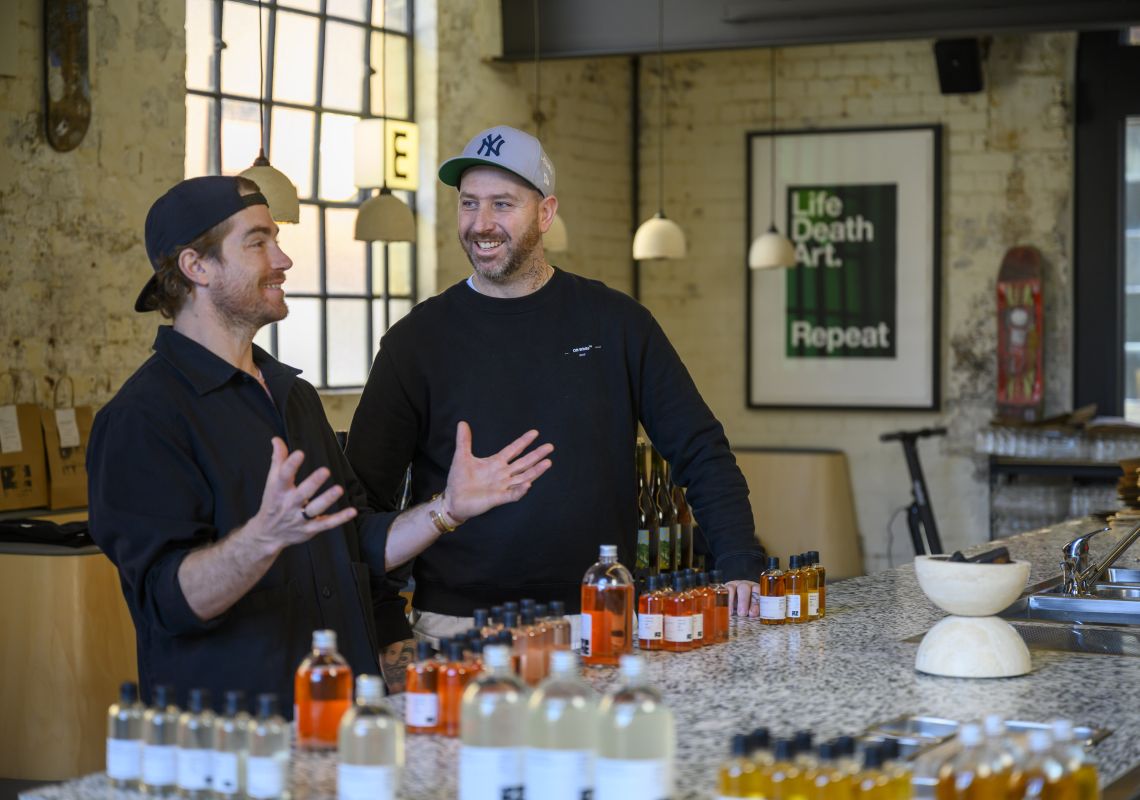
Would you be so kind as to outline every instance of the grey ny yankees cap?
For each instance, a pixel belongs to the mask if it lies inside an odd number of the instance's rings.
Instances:
[[[498,167],[513,173],[529,183],[545,197],[555,193],[555,168],[536,138],[524,132],[508,126],[497,126],[481,132],[469,141],[461,155],[444,161],[439,170],[439,178],[445,184],[458,187],[464,171],[475,166],[486,165]]]

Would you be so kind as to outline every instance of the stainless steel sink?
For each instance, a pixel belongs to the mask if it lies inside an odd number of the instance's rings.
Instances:
[[[1140,569],[1130,569],[1126,568],[1110,567],[1105,576],[1108,583],[1136,583],[1140,584]]]
[[[1137,590],[1118,587],[1109,587],[1096,596],[1078,597],[1063,594],[1057,589],[1025,595],[1000,614],[1003,618],[1014,620],[1050,621],[1077,624],[1120,625],[1140,625],[1140,600],[1137,596]]]

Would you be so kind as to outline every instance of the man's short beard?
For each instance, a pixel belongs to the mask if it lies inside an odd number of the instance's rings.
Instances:
[[[510,282],[512,278],[533,263],[533,256],[543,237],[536,218],[517,242],[516,246],[511,247],[510,255],[499,271],[492,273],[481,271],[470,251],[467,240],[461,237],[461,242],[473,268],[480,277],[492,283],[499,284],[505,284]],[[476,246],[472,240],[470,246]]]

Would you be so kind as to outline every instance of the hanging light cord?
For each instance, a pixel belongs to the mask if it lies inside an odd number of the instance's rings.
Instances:
[[[775,227],[776,214],[775,203],[776,184],[775,169],[775,150],[776,146],[775,133],[775,99],[774,46],[770,50],[769,80],[770,84],[769,144],[770,164],[769,174],[770,192],[770,226]]]
[[[534,78],[535,106],[533,118],[535,124],[536,138],[541,139],[541,129],[543,117],[541,109],[540,74],[540,38],[539,9],[538,0],[533,0],[534,36]]]
[[[258,5],[259,62],[259,96],[261,137],[259,159],[265,159],[268,144],[266,130],[265,75],[265,60],[263,38],[263,3],[259,0]]]
[[[663,162],[664,158],[664,132],[665,122],[664,103],[665,81],[663,51],[664,17],[664,0],[659,0],[658,41],[659,95],[659,137],[658,148],[659,152],[658,165],[658,210],[663,216],[664,178]]]

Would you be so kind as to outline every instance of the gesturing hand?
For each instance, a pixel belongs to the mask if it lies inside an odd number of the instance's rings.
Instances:
[[[538,431],[530,430],[495,454],[486,458],[474,457],[472,451],[472,433],[468,423],[461,421],[457,424],[455,453],[448,473],[445,500],[447,514],[457,521],[466,520],[505,503],[517,501],[525,495],[533,482],[551,466],[551,461],[546,458],[554,449],[552,444],[546,443],[523,454],[538,436]]]
[[[729,591],[729,605],[733,615],[743,617],[747,616],[755,618],[759,616],[759,606],[760,588],[758,583],[745,580],[733,580],[725,583]]]
[[[344,493],[343,487],[337,484],[317,495],[317,491],[329,478],[331,473],[327,467],[319,467],[299,484],[294,483],[305,454],[299,450],[289,453],[283,439],[273,436],[271,462],[263,494],[261,506],[255,518],[261,530],[278,548],[306,541],[316,534],[342,525],[356,516],[356,508],[348,507],[328,515],[323,515]]]

